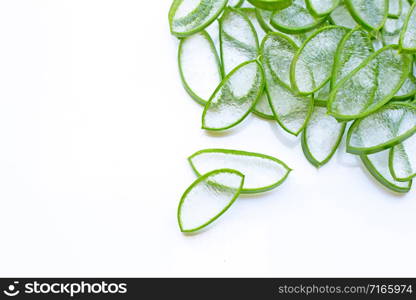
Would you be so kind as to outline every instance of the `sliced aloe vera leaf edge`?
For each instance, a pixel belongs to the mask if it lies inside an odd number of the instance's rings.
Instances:
[[[416,52],[416,1],[412,6],[406,18],[402,31],[400,35],[400,46],[401,50],[408,52]]]
[[[402,1],[408,1],[406,0],[389,0],[389,2],[388,17],[391,18],[395,19],[399,18],[400,15],[402,10]],[[392,6],[392,4],[397,4],[397,6]],[[396,11],[393,9],[397,9]]]
[[[361,17],[360,18],[360,14],[352,3],[353,0],[344,0],[344,2],[354,20],[359,24],[366,29],[370,31],[377,31],[381,29],[383,27],[386,20],[388,16],[388,0],[384,0],[384,9],[383,18],[381,22],[375,28],[373,25],[369,24]],[[373,0],[362,0],[365,1],[375,1]]]
[[[416,138],[415,134],[409,138],[403,142],[391,148],[389,154],[389,165],[390,171],[394,179],[398,181],[406,182],[412,180],[416,175],[415,162],[413,158],[414,151],[413,153]],[[405,168],[403,165],[403,159],[406,160],[406,168],[405,172],[397,170],[400,168]],[[411,149],[408,150],[406,149],[408,144],[410,144]],[[396,165],[401,163],[401,166]]]
[[[412,181],[409,181],[408,187],[401,187],[394,184],[390,181],[385,178],[374,166],[370,159],[369,159],[367,155],[360,155],[360,157],[364,165],[371,175],[381,184],[391,190],[400,193],[406,193],[410,191],[412,185]]]
[[[204,175],[198,178],[187,188],[180,200],[177,212],[177,218],[180,229],[183,233],[192,233],[200,230],[206,227],[212,223],[225,213],[233,204],[236,200],[240,194],[244,184],[244,175],[239,172],[235,170],[229,169],[218,169],[220,170],[215,170]],[[224,208],[216,215],[210,219],[206,222],[195,228],[188,229],[184,227],[182,220],[182,207],[186,198],[191,191],[197,186],[203,182],[211,177],[222,173],[226,173],[233,174],[241,178],[241,183],[236,192],[234,196]],[[220,185],[216,182],[212,182],[213,185]]]
[[[196,152],[188,158],[188,160],[193,170],[198,177],[201,176],[197,169],[192,160],[197,156],[202,154],[209,153],[220,153],[225,154],[247,156],[252,157],[256,157],[273,161],[281,166],[286,170],[286,174],[278,181],[273,184],[267,186],[256,188],[242,188],[241,193],[246,194],[261,193],[269,191],[279,186],[286,180],[289,175],[293,170],[282,161],[274,157],[267,155],[259,153],[250,152],[237,150],[219,149],[205,149]],[[236,171],[240,172],[246,176],[247,175],[239,170]]]
[[[365,118],[359,119],[354,121],[349,130],[347,134],[347,152],[349,153],[361,155],[362,154],[373,154],[390,148],[400,143],[410,137],[416,133],[416,126],[407,131],[400,135],[385,142],[372,147],[359,147],[351,146],[350,143],[353,133],[356,127],[358,127]],[[416,107],[412,104],[404,102],[394,102],[396,103],[391,103],[387,105],[379,111],[384,109],[388,109],[392,106],[401,106],[409,108],[416,111]]]
[[[350,74],[346,76],[338,82],[331,92],[330,97],[328,103],[328,112],[335,117],[340,120],[350,120],[359,119],[364,117],[378,110],[379,109],[394,97],[394,96],[400,89],[406,79],[409,75],[411,71],[411,67],[410,60],[407,56],[403,57],[408,61],[403,63],[403,70],[400,82],[402,84],[397,84],[396,88],[392,89],[389,95],[386,95],[383,99],[383,101],[379,101],[376,105],[372,106],[371,110],[367,110],[368,106],[361,113],[354,115],[345,115],[332,111],[332,105],[335,101],[337,93],[339,88],[343,86],[345,82],[349,80],[375,58],[382,52],[391,49],[397,50],[399,46],[395,45],[387,45],[374,53],[365,60],[354,70]]]
[[[202,105],[206,105],[207,99],[202,98],[191,88],[186,79],[186,77],[183,69],[182,60],[183,49],[184,43],[185,43],[187,38],[185,38],[180,41],[179,45],[178,54],[178,62],[180,77],[182,81],[182,83],[185,89],[191,97],[193,99]],[[219,76],[222,80],[222,69],[220,59],[215,47],[214,43],[212,39],[208,33],[204,30],[199,33],[206,39],[212,51],[212,54],[215,56],[218,68]]]
[[[173,29],[173,24],[175,15],[178,9],[183,2],[183,0],[174,0],[169,11],[168,18],[169,19],[170,29],[172,34],[178,37],[184,37],[189,36],[200,31],[201,31],[207,27],[213,22],[217,19],[217,18],[222,12],[226,6],[228,2],[228,0],[218,0],[223,2],[217,11],[208,19],[203,22],[199,25],[188,31],[182,32],[178,32]]]
[[[289,7],[292,3],[293,0],[248,0],[249,3],[258,8],[274,11],[275,10],[280,10]]]
[[[248,61],[243,63],[238,66],[227,75],[219,85],[207,103],[203,112],[202,117],[202,129],[213,131],[220,131],[229,129],[241,123],[249,114],[253,110],[264,89],[265,83],[264,75],[262,68],[260,64],[257,60]],[[255,99],[252,104],[250,108],[238,120],[231,124],[224,127],[219,128],[215,128],[207,126],[205,121],[205,117],[210,107],[212,101],[217,94],[224,86],[232,76],[242,68],[247,65],[252,63],[256,63],[259,71],[258,74],[260,74],[260,84]]]

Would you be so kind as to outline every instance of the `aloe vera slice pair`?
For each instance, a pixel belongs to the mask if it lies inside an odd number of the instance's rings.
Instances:
[[[360,155],[361,159],[364,165],[371,175],[381,184],[391,190],[400,193],[406,193],[410,190],[412,185],[412,181],[401,182],[395,179],[392,175],[389,166],[389,150],[385,150],[374,154],[366,155]]]
[[[325,21],[325,18],[321,18],[313,16],[307,8],[305,0],[294,0],[292,5],[285,9],[276,11],[272,14],[271,19],[271,25],[280,31],[287,33],[301,33],[309,31],[315,28]]]
[[[388,104],[376,112],[364,118],[356,120],[350,128],[347,137],[347,151],[354,154],[369,154],[376,153],[394,146],[400,143],[413,135],[416,131],[416,106],[403,102],[393,102]]]
[[[389,5],[389,0],[345,0],[345,3],[355,21],[368,30],[372,31],[376,31],[380,30],[383,26],[386,20],[388,15]]]
[[[226,130],[233,127],[242,122],[253,109],[262,93],[264,88],[264,78],[262,69],[257,61],[248,61],[237,67],[227,75],[217,88],[206,105],[202,117],[202,128],[207,130],[216,131]]]
[[[306,4],[308,8],[312,13],[314,15],[320,17],[325,16],[331,13],[339,4],[340,0],[306,0]]]
[[[328,103],[328,109],[331,114],[338,119],[345,120],[350,120],[364,117],[378,109],[389,101],[399,90],[410,73],[411,69],[411,58],[407,55],[398,52],[397,47],[393,45],[389,45],[377,51],[365,60],[355,69],[335,86],[331,93],[330,99]]]
[[[346,123],[341,123],[331,116],[327,114],[326,108],[322,107],[315,107],[311,117],[302,135],[302,149],[307,159],[316,167],[321,167],[329,161],[336,151],[340,143],[346,127]]]
[[[174,0],[169,12],[169,20],[171,32],[174,36],[182,37],[189,36],[200,31],[201,31],[211,24],[221,13],[227,4],[228,0]]]
[[[331,76],[333,67],[335,54],[339,43],[347,32],[347,29],[337,26],[328,26],[319,30],[308,38],[297,53],[292,61],[290,74],[292,86],[303,95],[308,95],[317,91],[325,85],[329,80]]]
[[[189,161],[194,171],[199,177],[184,193],[179,204],[178,211],[178,222],[182,232],[195,232],[209,225],[217,219],[231,207],[240,194],[245,193],[257,193],[267,191],[277,187],[287,178],[291,170],[288,166],[276,158],[262,154],[243,151],[220,149],[205,149],[197,152],[189,157]]]
[[[416,1],[412,6],[410,10],[406,20],[404,24],[403,30],[400,37],[400,46],[402,50],[412,52],[416,52]]]
[[[218,86],[222,79],[220,60],[216,51],[213,41],[207,32],[203,31],[186,38],[182,39],[179,45],[178,56],[178,62],[181,79],[185,89],[192,98],[204,106],[217,86]]]
[[[295,43],[286,36],[279,33],[269,33],[262,42],[261,51],[261,56],[266,82],[266,88],[272,110],[276,120],[284,130],[293,135],[298,135],[304,128],[313,110],[313,97],[309,96],[297,96],[290,86],[290,80],[288,76],[291,62],[298,49]]]
[[[188,158],[193,169],[198,176],[217,169],[224,168],[236,170],[244,174],[245,178],[244,188],[240,192],[247,194],[258,193],[268,191],[277,187],[287,178],[291,170],[286,164],[276,158],[262,154],[236,150],[216,149],[205,149],[197,152]]]

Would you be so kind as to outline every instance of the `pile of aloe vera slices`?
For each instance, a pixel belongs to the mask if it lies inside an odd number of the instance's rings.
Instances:
[[[358,156],[367,170],[376,180],[389,189],[401,193],[408,192],[416,175],[416,36],[416,1],[410,0],[174,0],[169,13],[170,32],[179,39],[178,64],[183,85],[190,96],[204,107],[201,120],[202,128],[209,131],[226,131],[243,122],[250,113],[278,123],[287,133],[301,138],[302,149],[308,161],[319,168],[331,160],[345,135],[347,143],[346,151]],[[193,165],[199,178],[184,195],[179,205],[178,218],[182,231],[193,231],[203,228],[221,215],[234,201],[240,193],[264,191],[264,183],[247,187],[248,174],[256,163],[265,167],[264,162],[251,159],[250,154],[240,158],[238,168],[233,167],[230,150],[222,150],[222,156],[206,165],[215,165],[216,169],[209,168],[203,171]],[[190,202],[199,201],[207,195],[219,198],[216,209],[204,212],[207,221],[185,225],[185,219],[189,220],[189,210],[199,206]],[[280,178],[279,185],[291,170],[278,160],[288,173]],[[264,159],[262,154],[253,154]]]

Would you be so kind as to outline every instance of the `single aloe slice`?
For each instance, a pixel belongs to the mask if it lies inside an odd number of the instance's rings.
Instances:
[[[416,135],[414,135],[394,147],[390,150],[389,163],[391,173],[396,180],[401,181],[408,181],[416,176]]]
[[[273,157],[257,153],[233,150],[219,149],[207,149],[196,152],[188,159],[195,173],[199,176],[213,170],[225,168],[236,170],[244,174],[245,178],[244,186],[241,193],[255,193],[264,192],[275,188],[281,184],[288,176],[291,170],[285,163]]]
[[[308,95],[317,91],[325,85],[329,79],[330,79],[333,67],[335,54],[340,41],[347,32],[347,29],[337,26],[329,26],[321,29],[316,32],[307,39],[295,56],[292,62],[290,74],[292,86],[303,95]]]
[[[292,0],[248,0],[249,3],[258,8],[259,8],[272,11],[276,10],[280,10],[288,7],[292,4]]]
[[[388,11],[388,17],[391,18],[397,18],[400,16],[402,9],[402,0],[394,0],[389,0]],[[403,0],[403,1],[407,1],[405,0]]]
[[[219,15],[223,10],[227,4],[228,0],[174,0],[169,11],[169,20],[171,32],[174,36],[183,37],[188,36],[198,32],[204,29],[212,23]]]
[[[228,169],[220,169],[208,173],[200,177],[186,190],[181,199],[179,204],[177,216],[180,230],[185,233],[195,232],[207,226],[213,222],[226,212],[235,201],[240,194],[244,184],[244,175],[237,171]]]
[[[356,120],[350,128],[347,137],[347,152],[355,154],[369,154],[378,152],[396,145],[400,143],[414,134],[416,130],[416,106],[403,102],[393,102],[388,104],[376,112],[364,118]]]
[[[361,25],[365,28],[372,31],[377,31],[382,28],[387,17],[388,13],[388,0],[345,0],[345,3],[355,21]]]
[[[330,81],[331,89],[335,87],[337,83],[351,73],[355,69],[374,52],[372,41],[368,34],[360,28],[357,28],[347,33],[340,43],[335,56],[335,61],[332,76]]]
[[[313,15],[318,16],[325,16],[331,13],[334,9],[338,7],[340,0],[306,0],[306,4],[308,8],[312,13]]]
[[[316,167],[321,167],[329,161],[334,154],[340,143],[346,127],[346,123],[340,123],[326,112],[326,108],[320,107],[315,107],[311,117],[302,135],[302,149],[307,159]]]
[[[406,20],[404,24],[403,30],[400,36],[400,46],[402,50],[412,52],[416,52],[416,1],[412,6],[410,10]]]
[[[208,130],[216,131],[225,130],[235,126],[244,120],[254,107],[264,89],[264,77],[261,67],[257,61],[250,61],[244,63],[237,67],[226,76],[217,88],[205,107],[202,118],[202,128]]]
[[[321,23],[325,21],[325,18],[317,18],[312,15],[309,11],[306,6],[305,0],[294,0],[291,6],[282,10],[275,11],[271,18],[271,25],[277,29],[283,32],[288,33],[301,33],[309,31],[317,27]]]
[[[204,31],[186,38],[182,39],[179,45],[178,60],[180,75],[184,86],[186,90],[193,99],[202,104],[205,105],[211,95],[222,79],[221,72],[221,66],[219,58],[216,51],[215,46],[210,36]]]
[[[414,74],[410,74],[408,78],[405,81],[400,89],[393,98],[395,100],[406,100],[412,98],[416,95],[416,78],[412,75]]]
[[[400,193],[407,193],[410,189],[412,185],[412,181],[402,182],[395,180],[392,175],[389,168],[389,150],[385,150],[378,153],[373,154],[369,155],[360,155],[361,159],[364,165],[371,175],[381,184],[391,190]]]
[[[223,66],[224,74],[228,74],[230,72],[236,67],[244,62],[256,59],[258,55],[258,38],[254,27],[246,15],[237,9],[230,8],[226,8],[223,15],[220,20],[220,41],[221,57]]]
[[[284,35],[279,33],[269,33],[262,42],[261,51],[261,58],[264,70],[266,81],[266,89],[268,94],[270,105],[276,120],[284,130],[294,135],[298,135],[303,129],[308,121],[313,109],[313,97],[297,96],[288,85],[289,80],[287,75],[290,67],[290,63],[298,49],[294,42]]]
[[[379,50],[366,59],[364,62],[336,85],[332,91],[328,105],[328,109],[331,114],[338,119],[349,120],[361,118],[377,110],[391,99],[399,90],[411,71],[411,61],[408,55],[399,53],[395,45],[389,45]]]
[[[336,8],[335,8],[330,15],[330,19],[334,25],[342,26],[348,28],[352,29],[356,27],[358,25],[357,23],[351,15],[349,11],[345,5],[343,3]]]

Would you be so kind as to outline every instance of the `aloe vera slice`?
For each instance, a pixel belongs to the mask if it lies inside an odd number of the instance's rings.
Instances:
[[[276,11],[272,14],[271,19],[271,25],[277,29],[283,32],[288,33],[301,33],[306,32],[315,28],[320,24],[325,21],[325,18],[317,18],[312,15],[308,10],[306,6],[305,0],[294,0],[292,5],[282,10]]]
[[[388,9],[388,17],[391,18],[397,18],[400,16],[402,8],[402,0],[389,0]],[[407,0],[403,0],[405,1]]]
[[[261,67],[257,61],[250,61],[244,63],[237,67],[226,76],[217,88],[205,107],[202,118],[202,128],[208,130],[216,131],[225,130],[233,127],[242,122],[247,116],[253,108],[264,89],[264,77]]]
[[[240,194],[244,184],[244,175],[237,171],[226,169],[220,169],[208,173],[200,177],[186,190],[181,199],[179,204],[177,216],[180,230],[185,233],[195,232],[207,226],[216,220],[230,208]]]
[[[292,62],[290,74],[292,86],[301,94],[306,95],[314,93],[324,86],[329,79],[330,79],[333,67],[335,54],[340,41],[347,32],[347,29],[337,26],[328,26],[319,30],[309,37],[302,46],[295,56]]]
[[[272,11],[276,10],[280,10],[288,7],[292,4],[292,0],[248,0],[249,3],[258,8],[259,8]]]
[[[340,123],[326,112],[326,108],[320,107],[315,107],[311,117],[302,135],[302,149],[307,159],[316,167],[321,167],[329,161],[334,154],[340,143],[347,123]]]
[[[306,4],[309,10],[311,11],[313,15],[318,16],[325,16],[331,13],[339,4],[340,0],[306,0]]]
[[[402,50],[412,52],[416,52],[416,1],[412,6],[409,12],[403,28],[402,32],[400,36],[400,46]]]
[[[331,12],[330,17],[331,20],[334,25],[336,25],[352,29],[356,27],[357,27],[357,23],[351,15],[349,11],[345,5],[341,4]]]
[[[416,176],[416,135],[414,135],[394,147],[390,151],[389,162],[390,170],[394,178],[399,181],[408,181]]]
[[[388,0],[345,0],[345,3],[355,21],[361,25],[365,28],[371,31],[377,31],[383,27],[384,23],[387,18],[388,12]]]
[[[360,155],[361,159],[364,165],[371,175],[381,184],[391,190],[400,193],[406,193],[410,190],[412,185],[412,181],[402,182],[395,180],[392,176],[390,172],[389,165],[389,150],[385,150],[378,153],[373,154],[369,155]]]
[[[414,74],[410,74],[408,78],[405,81],[400,89],[393,98],[395,100],[406,100],[415,96],[416,94],[416,78],[412,75]]]
[[[388,104],[376,112],[364,118],[356,120],[350,128],[347,137],[347,152],[355,154],[368,154],[375,153],[394,146],[400,143],[411,136],[416,132],[416,108],[414,105],[402,102],[393,102]]]
[[[189,95],[198,102],[205,105],[210,96],[221,81],[221,65],[213,42],[209,35],[204,31],[186,38],[182,39],[179,45],[178,58],[180,75],[184,86]]]
[[[328,109],[330,113],[338,119],[349,120],[361,118],[377,110],[391,99],[398,91],[410,73],[411,64],[409,56],[398,52],[397,47],[393,45],[389,45],[379,50],[366,59],[364,62],[336,85],[331,93],[330,99],[328,103]]]
[[[183,37],[188,36],[198,32],[204,29],[212,23],[219,15],[223,10],[227,4],[228,0],[174,0],[169,11],[169,20],[171,32],[174,36]]]
[[[331,89],[335,87],[337,83],[348,75],[362,63],[366,59],[374,52],[372,41],[367,33],[361,29],[357,28],[348,32],[342,40],[339,45],[335,57],[335,61],[332,76],[330,81]]]
[[[222,149],[205,149],[197,152],[188,158],[193,169],[198,176],[214,170],[224,168],[236,170],[244,174],[245,178],[244,186],[241,193],[255,193],[264,192],[275,188],[281,184],[288,176],[291,170],[285,163],[273,157],[262,154],[243,151]]]
[[[223,66],[224,74],[228,74],[230,72],[236,67],[244,62],[256,59],[258,55],[258,38],[254,27],[246,15],[237,9],[230,8],[226,8],[223,15],[220,20],[220,40],[221,58]]]
[[[261,58],[263,65],[266,81],[266,90],[268,94],[270,105],[276,120],[284,130],[293,135],[298,135],[303,129],[308,121],[313,109],[313,97],[308,97],[296,95],[293,91],[287,84],[289,80],[287,76],[291,61],[298,49],[294,42],[284,35],[279,33],[269,33],[262,42],[261,51]]]

